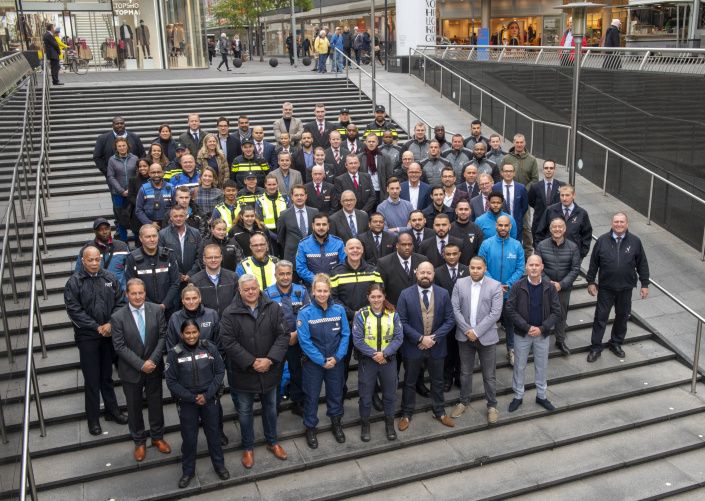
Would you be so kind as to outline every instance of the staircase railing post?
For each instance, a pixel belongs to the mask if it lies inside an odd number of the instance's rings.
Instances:
[[[608,166],[609,150],[605,150],[605,161],[604,165],[603,182],[603,196],[607,196],[606,189],[607,184]]]
[[[649,200],[647,212],[647,225],[651,225],[651,221],[652,205],[653,200],[654,184],[655,178],[652,174],[650,182]]]
[[[702,322],[698,320],[696,335],[695,349],[693,359],[693,370],[691,384],[691,393],[696,394],[696,386],[698,374],[699,359],[701,342],[702,332]]]

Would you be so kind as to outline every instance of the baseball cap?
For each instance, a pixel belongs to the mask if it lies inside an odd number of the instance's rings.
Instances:
[[[248,171],[245,175],[245,179],[253,178],[257,178],[257,177],[256,173],[252,171]]]
[[[110,222],[105,218],[101,217],[99,217],[94,220],[93,224],[93,228],[94,230],[98,229],[101,225],[106,224],[109,226],[111,226]]]
[[[175,150],[184,150],[188,149],[184,144],[180,142],[176,142]]]
[[[345,107],[343,107],[342,109],[341,107],[339,114],[349,114],[349,108]]]
[[[241,145],[250,144],[250,145],[254,145],[254,143],[252,139],[250,138],[246,138],[241,141]]]
[[[377,112],[385,112],[385,107],[382,105],[376,105],[374,111]]]

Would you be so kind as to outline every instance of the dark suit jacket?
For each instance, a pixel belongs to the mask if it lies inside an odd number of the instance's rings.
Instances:
[[[325,175],[325,179],[329,181],[329,182],[333,182],[337,175],[337,170],[334,164],[330,163],[324,162],[323,166]],[[307,178],[303,181],[307,182],[312,181],[311,171],[307,169]],[[311,170],[316,164],[314,163]]]
[[[425,182],[421,181],[419,187],[418,210],[422,210],[431,204],[431,187]],[[410,201],[409,188],[409,182],[405,181],[401,183],[401,187],[400,198],[405,200]]]
[[[404,342],[402,346],[402,356],[409,359],[418,359],[425,356],[425,350],[420,350],[417,346],[424,332],[420,298],[417,285],[414,284],[402,291],[396,306],[403,326],[404,334]],[[446,336],[451,334],[455,324],[450,295],[447,291],[437,285],[432,286],[433,293],[434,313],[431,332],[435,337],[436,344],[429,350],[431,358],[436,359],[445,358],[447,354],[447,347]]]
[[[386,185],[387,179],[393,177],[393,168],[387,157],[380,152],[378,152],[375,159],[375,163],[379,182],[380,200],[385,200],[388,196],[386,189]],[[366,147],[358,156],[360,163],[360,172],[364,172],[369,173],[367,162]]]
[[[574,203],[574,208],[570,216],[566,222],[566,233],[565,237],[577,244],[580,250],[581,259],[587,255],[590,249],[592,233],[592,228],[589,216],[586,210]],[[550,221],[556,218],[564,218],[563,206],[560,202],[547,207],[543,217],[538,226],[535,244],[550,236]]]
[[[198,133],[199,141],[197,145],[191,134],[190,130],[183,132],[177,139],[188,148],[191,154],[195,157],[197,156],[198,152],[202,145],[204,137],[208,132],[200,128]]]
[[[386,296],[390,303],[396,305],[402,291],[416,282],[415,271],[419,264],[428,260],[424,255],[413,253],[410,258],[410,273],[406,274],[399,260],[398,253],[393,251],[393,253],[381,258],[377,262],[377,270],[380,274],[385,284]]]
[[[334,184],[324,181],[321,184],[321,193],[320,197],[317,193],[313,182],[309,182],[305,184],[307,196],[307,205],[316,208],[320,212],[330,215],[337,210],[339,203],[338,197],[336,196]]]
[[[313,217],[320,212],[315,208],[310,206],[306,206],[307,223],[307,234],[302,236],[298,223],[298,215],[296,207],[292,206],[281,213],[277,222],[277,241],[283,249],[282,258],[294,263],[298,247],[299,241],[311,234],[312,230]]]
[[[478,182],[475,182],[471,188],[464,180],[456,185],[459,189],[467,193],[468,197],[468,201],[469,200],[480,194]]]
[[[60,48],[55,38],[54,34],[46,30],[43,36],[44,51],[46,55],[48,60],[59,60],[60,52]]]
[[[338,162],[335,161],[335,157],[331,147],[327,148],[325,151],[325,158],[324,163],[329,164],[334,165],[336,176],[345,173],[345,157],[348,153],[347,149],[343,147],[341,142],[340,151],[340,158]]]
[[[358,139],[355,142],[355,153],[358,154],[363,151],[364,146],[362,142]],[[342,139],[341,147],[343,147],[347,149],[347,150],[351,152],[353,151],[352,149],[348,147],[347,139],[348,138],[344,136]]]
[[[344,242],[353,237],[347,217],[342,208],[329,217],[330,227],[329,233],[338,237]],[[358,235],[367,231],[369,218],[367,213],[361,210],[355,209],[355,222]]]
[[[99,136],[94,147],[93,158],[96,167],[105,175],[107,171],[107,166],[110,159],[115,153],[114,144],[115,136],[112,130]],[[134,133],[127,131],[126,134],[130,152],[140,158],[145,157],[145,151],[141,139]]]
[[[112,340],[118,360],[118,375],[123,382],[138,383],[142,374],[141,369],[147,359],[155,363],[159,372],[163,369],[163,356],[165,352],[165,348],[167,325],[164,314],[159,305],[153,303],[145,302],[145,344],[142,343],[137,325],[128,304],[114,313],[111,318],[112,334]]]
[[[397,237],[394,233],[384,230],[381,234],[381,242],[379,250],[376,246],[374,236],[370,229],[362,234],[358,235],[358,239],[362,242],[365,251],[364,254],[364,258],[367,263],[375,265],[379,258],[386,256],[396,251],[396,245]]]
[[[306,160],[305,162],[304,152],[302,148],[297,148],[292,157],[292,164],[291,168],[297,170],[301,175],[304,182],[308,182],[309,175],[306,166]],[[330,179],[329,182],[333,182]]]
[[[320,146],[327,149],[330,145],[329,140],[329,134],[337,128],[331,123],[327,121],[324,121],[324,130],[323,134],[320,134],[317,121],[313,120],[314,121],[309,122],[304,125],[304,131],[308,131],[312,133],[313,137],[313,146],[316,147]]]
[[[419,253],[427,257],[428,260],[436,267],[440,266],[445,263],[443,256],[439,252],[434,232],[433,238],[428,238],[423,241],[419,247]],[[463,240],[449,235],[446,238],[448,244],[452,243],[458,245],[461,250],[461,255],[460,262],[463,263],[469,262],[470,259],[468,245]]]
[[[542,180],[532,184],[528,191],[528,205],[534,209],[532,223],[532,235],[536,235],[539,223],[543,217],[547,207],[560,202],[559,188],[566,183],[553,179],[551,196],[550,200],[546,200],[546,182]]]
[[[407,232],[412,235],[414,246],[414,253],[420,253],[420,243],[418,243],[416,233],[413,229],[409,228]],[[432,229],[424,227],[423,232],[421,243],[422,242],[430,238],[435,238],[435,233]]]
[[[484,204],[482,195],[478,193],[478,195],[472,198],[470,202],[472,211],[471,218],[474,221],[479,217],[485,212]]]
[[[226,156],[227,162],[229,167],[233,165],[234,159],[242,154],[241,145],[239,139],[237,135],[229,134],[226,140],[227,155]],[[217,132],[215,132],[216,136],[220,142],[220,139]]]
[[[436,268],[434,278],[434,283],[447,291],[451,297],[455,283],[451,278],[449,270],[445,263]],[[460,263],[458,263],[457,267],[456,280],[469,276],[469,270],[467,266]]]
[[[348,171],[335,178],[334,183],[336,191],[339,197],[345,190],[352,190],[356,195],[357,199],[356,208],[368,213],[375,209],[376,203],[376,197],[369,174],[362,172],[358,172],[358,187],[356,190]]]
[[[517,226],[517,238],[521,243],[523,230],[523,222],[524,216],[528,209],[528,194],[525,187],[521,184],[514,181],[514,211],[510,213],[515,219]],[[494,191],[498,191],[504,194],[505,193],[504,182],[494,184],[493,189]],[[509,213],[509,204],[505,199],[505,211]]]
[[[469,199],[468,194],[465,190],[464,192],[461,187],[456,186],[456,190],[455,190],[453,198],[451,202],[451,208],[455,209],[455,208],[457,204],[460,200],[467,200],[469,203]]]
[[[263,152],[261,156],[266,163],[270,166],[270,169],[274,169],[278,168],[278,161],[276,155],[276,147],[272,144],[263,140]],[[255,155],[257,151],[255,148]]]

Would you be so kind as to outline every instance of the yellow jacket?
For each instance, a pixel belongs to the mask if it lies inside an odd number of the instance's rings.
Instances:
[[[330,45],[327,37],[323,37],[317,36],[314,42],[314,48],[315,52],[321,55],[328,54]]]
[[[55,35],[55,38],[59,47],[60,51],[59,52],[59,60],[63,60],[64,56],[64,54],[63,50],[69,47],[65,44],[58,35]]]

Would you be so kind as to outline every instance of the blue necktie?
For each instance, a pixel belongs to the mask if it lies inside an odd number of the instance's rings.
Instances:
[[[141,340],[143,345],[145,344],[146,337],[145,328],[145,321],[143,316],[143,312],[140,310],[136,310],[136,312],[137,324]]]
[[[429,299],[428,296],[428,290],[424,290],[422,291],[423,297],[423,303],[426,310],[428,310],[430,305]]]
[[[303,208],[298,210],[299,216],[299,227],[301,234],[302,238],[303,237],[307,236],[307,231],[306,220],[304,216],[304,212]]]
[[[353,215],[349,215],[349,223],[351,231],[353,237],[356,237],[357,235],[357,230],[353,217]]]

